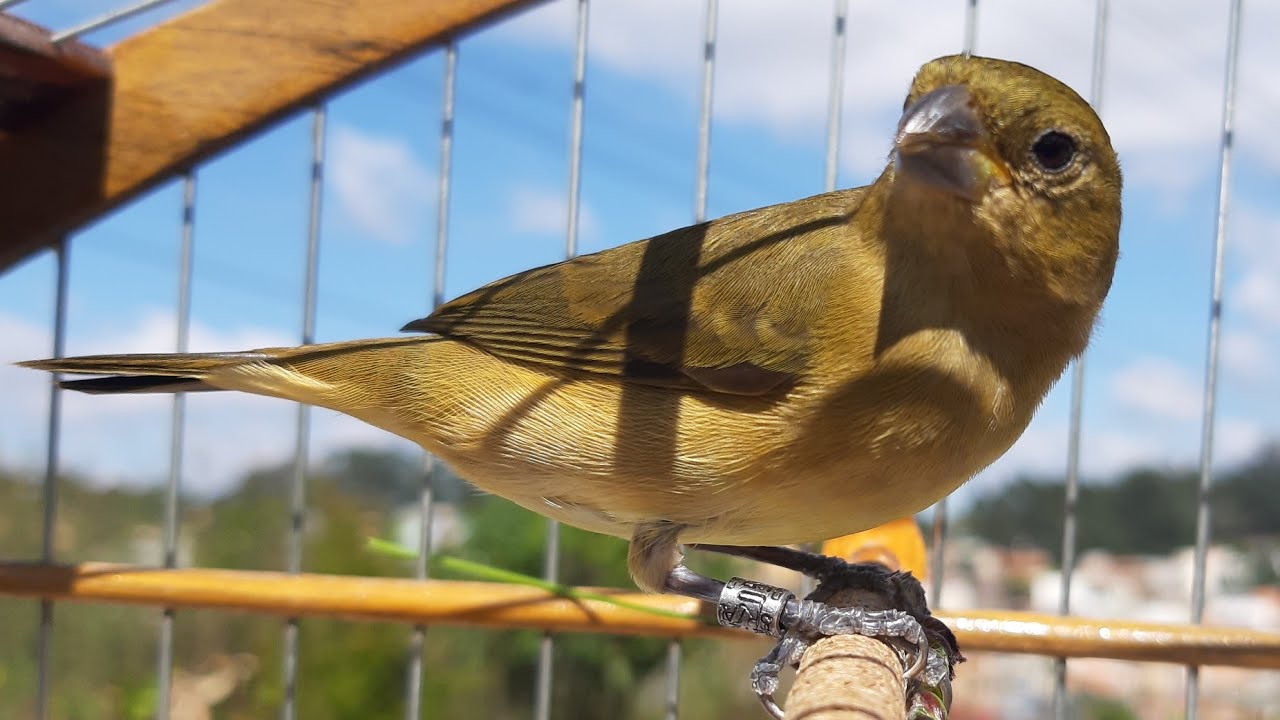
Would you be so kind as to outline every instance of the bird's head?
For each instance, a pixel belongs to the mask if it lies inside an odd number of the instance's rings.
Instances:
[[[1097,311],[1109,289],[1117,257],[1121,206],[1121,172],[1109,136],[1089,104],[1066,85],[1035,69],[1018,63],[978,57],[948,56],[926,63],[914,78],[897,131],[891,163],[892,195],[900,206],[896,222],[914,226],[916,234],[936,243],[962,244],[951,248],[979,278],[1047,294],[1048,299]]]

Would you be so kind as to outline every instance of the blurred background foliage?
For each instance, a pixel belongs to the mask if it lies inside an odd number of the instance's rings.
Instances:
[[[422,458],[387,451],[351,450],[319,462],[309,475],[304,560],[308,572],[405,577],[409,563],[367,551],[366,538],[397,536],[397,519],[411,515],[423,473]],[[155,696],[157,612],[150,608],[57,604],[51,669],[54,718],[143,720],[150,717]],[[184,717],[237,720],[275,716],[282,694],[282,631],[277,619],[223,612],[183,610],[175,622],[175,700],[212,710]],[[402,717],[409,630],[399,625],[304,618],[300,624],[298,718],[332,720]],[[525,718],[531,708],[539,633],[432,627],[427,630],[423,716],[445,718]],[[658,718],[663,707],[666,640],[564,634],[556,642],[555,716],[566,718]],[[252,471],[235,491],[217,499],[185,502],[182,511],[183,564],[240,569],[279,569],[286,561],[289,465]],[[1195,499],[1194,473],[1144,468],[1082,488],[1079,513],[1082,548],[1157,555],[1184,545],[1192,535]],[[158,563],[162,490],[95,489],[74,476],[61,478],[56,529],[58,558]],[[444,468],[433,474],[436,499],[454,509],[459,541],[438,551],[531,575],[541,574],[545,521],[507,502],[475,493]],[[1060,480],[1026,478],[976,499],[959,517],[959,528],[997,544],[1059,552],[1062,492]],[[1259,558],[1273,557],[1280,526],[1280,450],[1271,448],[1218,480],[1213,495],[1216,541],[1271,549]],[[685,718],[758,717],[759,713],[742,680],[764,643],[686,642],[681,705]],[[34,654],[39,608],[36,602],[0,599],[0,718],[29,718],[36,674]],[[0,471],[0,557],[37,558],[40,547],[40,485],[34,477]],[[571,584],[629,587],[624,541],[563,528],[561,578]],[[1088,717],[1126,717],[1124,708],[1111,703],[1084,701]],[[728,560],[699,558],[700,569],[725,577],[735,571]],[[1256,582],[1275,583],[1275,564],[1259,560]]]
[[[82,720],[151,718],[155,693],[157,612],[146,608],[60,604],[56,608],[52,673],[52,717]],[[309,475],[304,565],[310,572],[401,577],[412,572],[408,562],[367,551],[366,538],[392,536],[396,509],[416,502],[423,467],[420,459],[393,453],[355,450],[332,457]],[[313,720],[402,717],[409,647],[409,629],[398,625],[308,618],[300,621],[298,717]],[[277,619],[215,611],[182,611],[175,622],[175,693],[201,693],[199,677],[208,685],[230,684],[228,695],[216,703],[211,717],[237,720],[275,716],[282,696],[282,631]],[[532,704],[540,633],[431,627],[427,632],[423,705],[426,717],[524,718]],[[660,718],[667,640],[564,634],[556,640],[555,706],[577,718]],[[182,532],[192,548],[191,564],[208,567],[273,570],[285,565],[290,466],[249,473],[236,491],[220,499],[184,506]],[[163,505],[163,491],[94,490],[74,477],[61,478],[57,541],[59,558],[154,562],[160,557],[135,557],[152,546]],[[541,573],[546,521],[506,501],[474,493],[447,471],[436,473],[435,494],[440,501],[457,504],[467,540],[441,552],[538,577]],[[28,718],[34,689],[38,602],[0,599],[0,626],[6,629],[0,648],[0,718]],[[561,544],[562,580],[570,584],[627,587],[626,542],[564,527]],[[704,688],[724,685],[725,652],[740,679],[764,645],[686,642],[686,672]],[[38,512],[0,513],[0,557],[21,558],[38,556],[41,518]],[[38,507],[39,487],[31,478],[0,471],[0,508]],[[729,562],[715,559],[702,569],[725,573]],[[756,711],[746,700],[734,712]],[[695,714],[699,701],[689,696],[687,705]],[[716,697],[716,714],[727,707]]]

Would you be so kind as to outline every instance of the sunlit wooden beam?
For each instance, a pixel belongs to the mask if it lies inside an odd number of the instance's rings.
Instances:
[[[0,137],[0,270],[191,165],[214,154],[344,86],[526,6],[537,0],[216,0],[131,37],[106,50],[115,79],[86,88],[60,104],[38,123]]]

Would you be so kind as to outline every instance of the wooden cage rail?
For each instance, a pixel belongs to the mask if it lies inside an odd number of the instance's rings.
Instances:
[[[348,0],[338,3],[315,0],[215,0],[129,38],[104,51],[110,68],[80,44],[51,44],[47,32],[0,13],[0,78],[16,74],[20,85],[92,71],[94,82],[64,84],[54,102],[29,103],[25,94],[11,94],[0,82],[0,109],[26,117],[0,133],[0,254],[0,270],[188,167],[351,83],[527,5],[536,0],[437,0],[411,4],[398,0]]]
[[[677,613],[683,618],[654,615],[597,601],[565,599],[532,587],[491,583],[434,580],[423,582],[405,579],[206,569],[167,569],[100,563],[59,566],[4,561],[0,566],[0,596],[67,601],[120,603],[164,607],[214,608],[286,616],[330,616],[361,620],[675,637],[753,637],[706,624],[698,616],[704,611],[699,600],[604,590],[632,603]],[[936,612],[956,633],[965,651],[994,651],[1061,657],[1087,657],[1200,665],[1223,665],[1257,669],[1280,669],[1280,634],[1246,629],[1146,623],[1051,616],[1011,611]]]

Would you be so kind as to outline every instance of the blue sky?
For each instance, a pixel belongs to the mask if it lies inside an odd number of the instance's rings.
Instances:
[[[1095,477],[1139,463],[1182,464],[1197,458],[1217,171],[1217,150],[1227,18],[1226,3],[1113,0],[1102,111],[1127,173],[1122,259],[1088,362],[1083,465]],[[559,0],[461,42],[458,70],[457,117],[446,297],[564,254],[574,3]],[[430,308],[443,58],[437,51],[342,93],[329,103],[317,332],[320,341],[389,334]],[[703,3],[680,0],[599,0],[592,5],[586,100],[581,251],[590,252],[693,221]],[[721,4],[709,186],[709,216],[800,198],[822,190],[832,3],[737,0]],[[312,120],[305,112],[204,165],[198,171],[192,349],[207,350],[294,343],[299,339]],[[1272,126],[1280,111],[1280,54],[1264,31],[1280,25],[1280,9],[1254,2],[1246,7],[1227,268],[1225,336],[1218,458],[1230,465],[1280,433],[1280,371],[1272,359],[1280,343],[1280,141]],[[72,252],[68,352],[165,351],[173,347],[181,190],[175,180],[76,234]],[[905,89],[919,64],[960,48],[964,2],[900,3],[851,2],[840,187],[866,184],[883,164]],[[64,463],[105,485],[158,483],[168,464],[168,399],[87,397],[67,395]],[[196,492],[218,492],[246,467],[291,456],[294,407],[268,399],[207,394],[191,398],[185,483]],[[1093,30],[1093,2],[1038,4],[983,0],[979,9],[977,52],[1029,62],[1088,94]],[[0,276],[0,362],[48,355],[53,286],[53,260],[43,254]],[[0,390],[17,410],[0,417],[0,461],[37,469],[43,459],[47,380],[40,374],[5,366],[0,372]],[[1020,443],[978,481],[995,483],[1021,470],[1061,472],[1065,464],[1069,383],[1063,380]],[[316,411],[314,456],[351,443],[402,445],[399,440],[327,411]],[[54,28],[66,27],[113,3],[30,0],[14,12]],[[87,39],[104,46],[193,3],[175,5]]]

